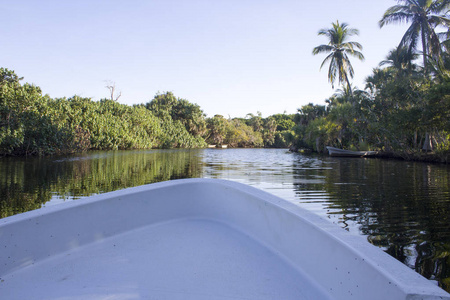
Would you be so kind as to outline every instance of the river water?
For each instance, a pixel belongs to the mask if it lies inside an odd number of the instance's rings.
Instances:
[[[365,236],[369,242],[379,247],[430,280],[436,281],[443,288],[450,292],[450,166],[392,160],[353,158],[337,158],[291,153],[283,149],[204,149],[200,150],[160,150],[93,152],[67,157],[27,158],[0,158],[0,217],[5,217],[22,212],[77,199],[91,195],[159,181],[198,177],[227,179],[251,185],[286,199],[327,219],[353,234]]]

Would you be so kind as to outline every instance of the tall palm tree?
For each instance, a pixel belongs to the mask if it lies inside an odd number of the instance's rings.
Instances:
[[[322,68],[325,64],[329,62],[328,79],[334,89],[334,83],[337,77],[339,84],[346,83],[351,92],[351,85],[348,77],[353,78],[354,74],[354,71],[348,56],[349,55],[353,56],[361,60],[365,60],[363,54],[357,50],[362,50],[361,44],[351,41],[347,41],[349,37],[360,34],[357,29],[349,28],[347,23],[340,24],[338,20],[336,23],[332,23],[332,27],[319,30],[318,35],[325,35],[329,40],[328,44],[323,44],[318,46],[313,49],[313,55],[324,53],[328,54],[322,63],[320,68]]]
[[[421,41],[423,60],[424,72],[427,73],[427,57],[429,56],[436,60],[440,57],[440,43],[439,38],[434,29],[439,25],[450,26],[450,20],[445,16],[450,5],[450,1],[446,0],[398,0],[399,4],[388,8],[379,22],[379,26],[382,27],[389,24],[396,23],[410,22],[411,24],[402,38],[398,48],[407,48],[410,54],[417,52],[417,44]]]

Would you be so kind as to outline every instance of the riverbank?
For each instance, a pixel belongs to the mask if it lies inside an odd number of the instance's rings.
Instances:
[[[450,164],[450,153],[423,152],[424,151],[405,151],[401,152],[387,151],[376,151],[376,154],[369,156],[373,158],[390,159],[395,159],[408,161],[425,162],[429,163]],[[305,154],[310,153],[317,152],[311,149],[306,149],[302,148],[298,149],[294,147],[290,147],[288,151],[295,152]],[[321,154],[327,154],[327,151],[325,151]]]
[[[400,153],[390,152],[379,152],[375,157],[391,159],[399,159],[409,161],[436,163],[449,164],[450,160],[450,153],[440,154],[433,152],[404,152]]]

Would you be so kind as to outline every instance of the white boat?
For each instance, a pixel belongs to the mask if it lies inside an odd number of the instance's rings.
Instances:
[[[352,157],[362,157],[373,156],[377,154],[379,152],[375,151],[355,151],[342,149],[328,146],[326,147],[328,151],[330,156]]]
[[[249,186],[234,182],[209,179],[186,179],[147,185],[89,197],[5,218],[0,220],[0,298],[5,300],[64,299],[206,299],[210,300],[229,299],[314,299],[377,299],[389,300],[412,299],[450,299],[449,294],[371,244],[361,237],[352,235],[334,224],[292,203]]]
[[[208,148],[213,149],[217,149],[215,148],[222,149],[227,149],[228,147],[228,145],[208,145]]]

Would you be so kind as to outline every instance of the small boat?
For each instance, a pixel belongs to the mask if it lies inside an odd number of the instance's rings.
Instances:
[[[352,235],[336,225],[288,201],[241,183],[211,179],[183,179],[136,187],[93,196],[5,218],[0,220],[0,296],[4,300],[65,299],[206,299],[210,300],[229,299],[296,299],[363,299],[367,300],[434,299],[450,299],[449,294],[368,242],[362,237]]]
[[[373,156],[377,154],[377,151],[356,151],[346,150],[338,148],[328,146],[326,147],[328,151],[330,156],[352,157],[364,157]]]
[[[217,145],[208,145],[208,148],[213,149],[217,149],[215,148],[220,149],[227,149],[228,147],[228,145],[223,145],[219,144]]]

